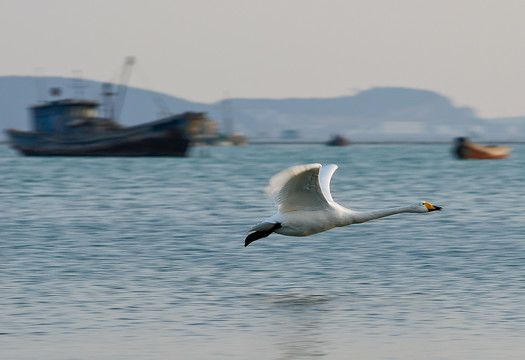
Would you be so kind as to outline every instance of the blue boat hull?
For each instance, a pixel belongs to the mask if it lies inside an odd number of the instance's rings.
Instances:
[[[30,131],[8,130],[11,146],[23,154],[30,156],[185,156],[191,141],[187,129],[191,117],[184,114],[136,126],[106,131],[96,134],[77,136],[61,136]]]

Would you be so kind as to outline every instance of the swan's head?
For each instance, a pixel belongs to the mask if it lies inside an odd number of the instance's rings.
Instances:
[[[425,201],[420,201],[422,202],[415,203],[412,207],[413,212],[421,213],[425,213],[433,211],[438,211],[442,209],[442,207],[438,206],[436,206],[430,203]]]

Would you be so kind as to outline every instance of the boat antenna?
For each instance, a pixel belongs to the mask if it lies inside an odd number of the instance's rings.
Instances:
[[[121,73],[120,83],[117,92],[116,90],[117,95],[115,107],[113,115],[113,119],[116,123],[120,115],[125,98],[129,80],[130,78],[132,65],[135,63],[135,58],[131,56],[125,57],[125,61]]]
[[[113,110],[114,112],[112,99],[114,95],[113,88],[112,84],[108,82],[104,83],[103,83],[102,87],[103,109],[104,117],[107,119],[113,119]]]
[[[83,95],[84,89],[86,86],[83,81],[82,76],[82,71],[80,70],[74,70],[73,73],[74,76],[72,80],[72,86],[74,90],[74,94],[75,98],[80,99],[82,99]]]

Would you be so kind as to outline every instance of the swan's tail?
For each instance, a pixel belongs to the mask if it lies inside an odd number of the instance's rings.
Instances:
[[[283,226],[279,223],[275,223],[272,227],[266,230],[259,230],[252,233],[247,236],[245,240],[245,247],[247,246],[254,241],[268,236],[273,232]]]

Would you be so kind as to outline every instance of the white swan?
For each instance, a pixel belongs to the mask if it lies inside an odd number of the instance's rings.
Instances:
[[[284,170],[272,177],[266,189],[266,193],[272,197],[278,208],[278,213],[255,225],[249,230],[250,234],[245,238],[245,246],[256,240],[266,237],[273,232],[290,236],[307,236],[328,230],[337,227],[360,223],[383,217],[405,212],[414,213],[426,213],[437,210],[442,208],[423,201],[406,206],[366,211],[356,211],[343,207],[334,201],[330,192],[330,179],[339,166],[332,164],[325,166],[315,164],[297,165]]]

